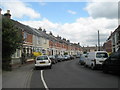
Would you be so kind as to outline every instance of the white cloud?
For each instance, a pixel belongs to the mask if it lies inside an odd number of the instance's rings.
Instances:
[[[23,16],[26,16],[32,19],[36,18],[40,18],[40,14],[34,10],[32,8],[28,7],[28,5],[18,0],[14,0],[14,2],[10,2],[12,1],[10,0],[6,2],[2,2],[1,6],[3,7],[3,12],[6,12],[7,8],[8,9],[11,11],[12,17],[21,18],[23,18]]]
[[[71,10],[68,10],[67,12],[74,15],[76,14],[76,12]]]
[[[112,19],[113,18],[118,18],[118,2],[92,2],[90,3],[89,3],[85,9],[88,11],[89,15],[93,17],[94,18],[99,18],[103,17]]]
[[[41,21],[21,21],[23,22],[19,21],[22,23],[26,25],[29,25],[30,26],[38,29],[40,27],[49,31],[54,30],[55,30],[55,31],[60,29],[57,27],[60,27],[60,24],[56,23],[53,23],[48,20],[48,19],[45,18]]]
[[[37,28],[41,27],[46,29],[48,32],[51,31],[52,31],[55,36],[58,35],[59,35],[65,38],[70,40],[72,42],[80,42],[82,46],[85,45],[96,45],[97,43],[97,32],[99,29],[100,33],[100,37],[102,45],[103,43],[106,39],[107,39],[111,32],[112,31],[113,31],[117,28],[118,24],[117,15],[117,5],[116,3],[96,2],[97,3],[92,2],[87,5],[86,9],[90,15],[90,17],[84,18],[78,18],[75,22],[71,23],[59,24],[61,23],[54,23],[45,18],[44,18],[40,21],[22,21],[21,23],[28,25],[32,27]],[[31,18],[36,18],[40,17],[40,14],[35,11],[29,7],[24,3],[21,2],[17,0],[17,2],[7,3],[4,2],[2,5],[5,9],[9,9],[8,8],[11,10],[12,16],[16,17],[20,17],[27,16]],[[68,10],[68,12],[72,14],[76,14],[77,13],[71,10]],[[93,1],[95,0],[91,0]]]
[[[59,35],[66,38],[67,39],[68,39],[72,42],[80,42],[82,46],[83,45],[96,45],[97,43],[97,32],[99,29],[100,33],[100,37],[102,45],[103,43],[106,39],[107,39],[111,32],[112,31],[114,31],[117,27],[117,19],[108,19],[104,18],[94,19],[91,17],[87,17],[89,18],[80,18],[75,21],[77,22],[71,23],[60,24],[58,23],[53,23],[46,19],[44,19],[41,21],[25,21],[21,23],[23,23],[31,26],[37,28],[41,27],[46,29],[48,31],[52,31],[54,35]],[[112,24],[112,28],[111,26]]]

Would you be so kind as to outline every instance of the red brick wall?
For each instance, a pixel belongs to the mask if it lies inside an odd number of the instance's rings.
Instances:
[[[112,52],[112,41],[111,40],[107,41],[104,45],[104,50],[108,52]]]
[[[22,32],[23,39],[25,42],[26,44],[26,42],[32,44],[33,40],[33,35],[28,33],[26,33],[26,38],[24,38],[24,32]]]
[[[32,43],[33,39],[33,35],[31,34],[27,34],[27,38],[26,41],[30,43]]]

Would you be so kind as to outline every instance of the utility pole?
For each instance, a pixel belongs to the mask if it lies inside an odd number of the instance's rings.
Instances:
[[[98,51],[100,51],[100,40],[99,29],[98,32]]]

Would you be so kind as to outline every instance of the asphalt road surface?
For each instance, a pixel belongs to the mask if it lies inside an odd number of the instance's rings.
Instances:
[[[100,70],[92,70],[89,68],[87,68],[78,64],[78,60],[76,59],[77,60],[73,60],[61,62],[54,65],[53,65],[52,69],[44,68],[36,70],[33,70],[33,71],[30,82],[30,88],[118,88],[119,84],[119,76],[112,74],[105,74]]]

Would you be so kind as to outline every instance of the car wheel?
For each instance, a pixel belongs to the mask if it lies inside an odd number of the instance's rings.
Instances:
[[[83,61],[82,63],[81,61],[81,65],[84,65]]]
[[[52,63],[49,67],[50,70],[52,67]]]
[[[51,67],[53,66],[49,66],[49,69],[53,68]]]
[[[85,64],[85,67],[87,67],[89,66]]]

